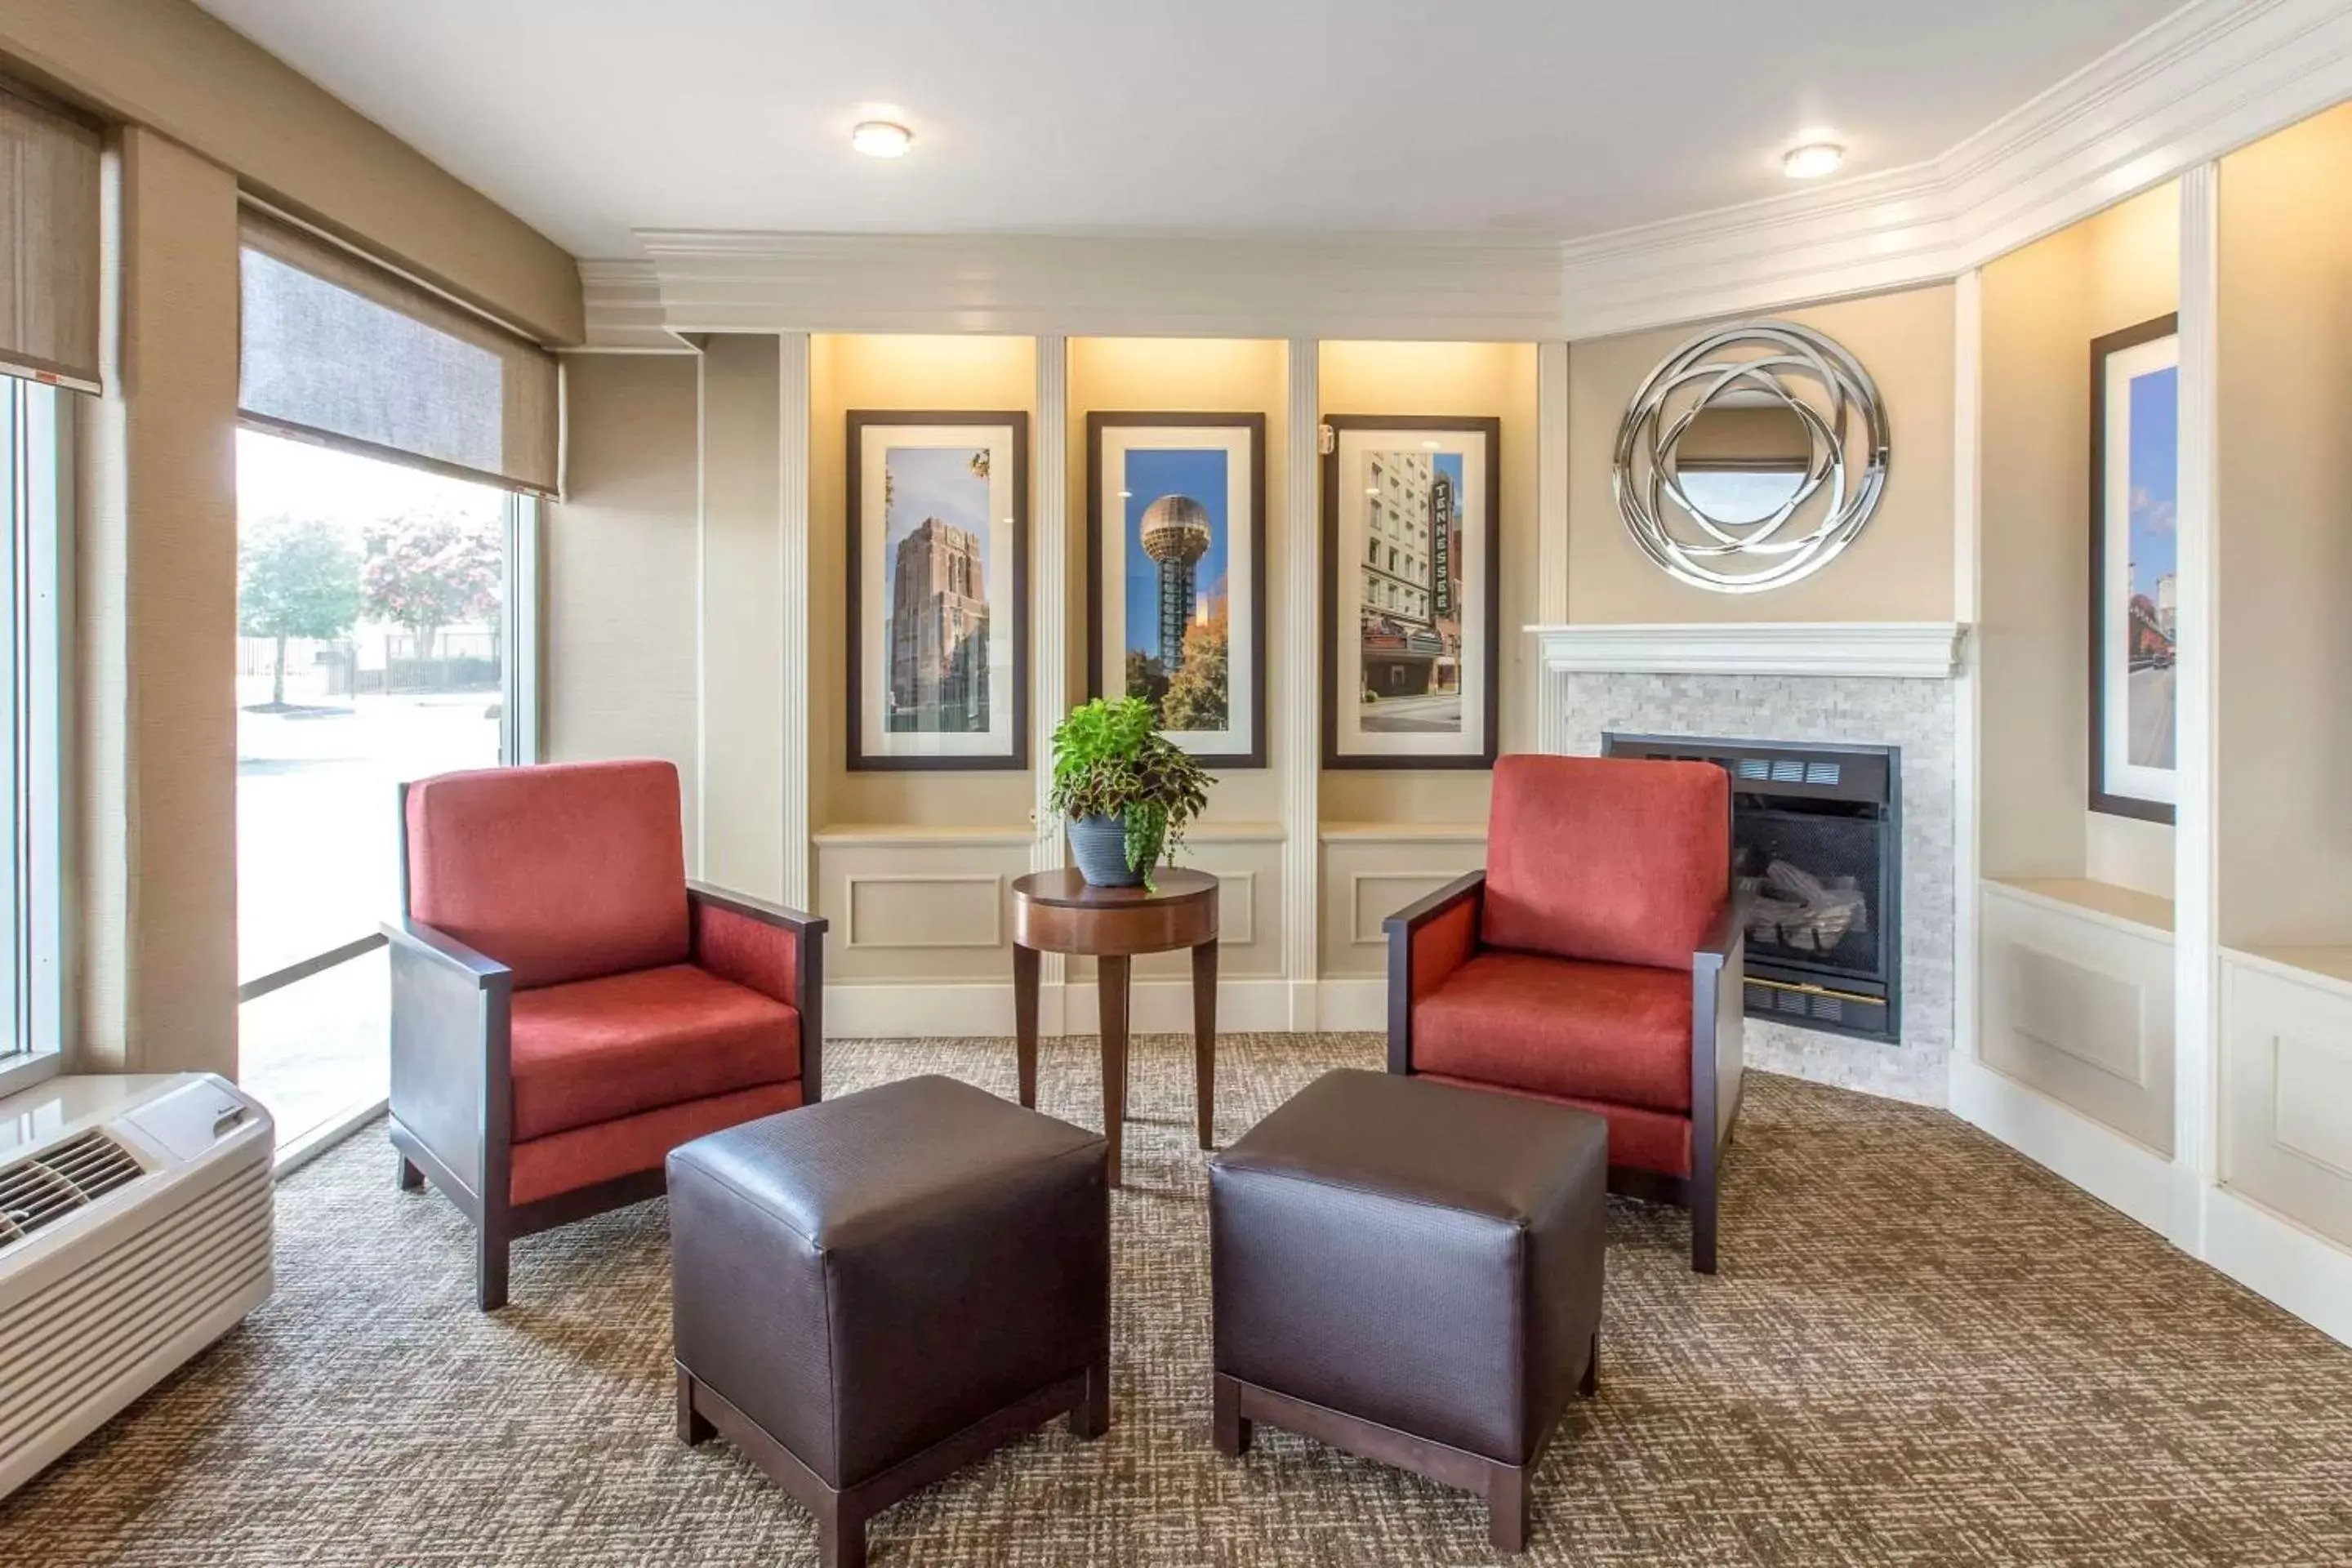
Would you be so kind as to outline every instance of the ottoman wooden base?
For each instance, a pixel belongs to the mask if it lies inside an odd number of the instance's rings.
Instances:
[[[723,1435],[814,1516],[817,1525],[817,1560],[824,1568],[862,1568],[866,1562],[866,1525],[878,1512],[1066,1413],[1072,1435],[1088,1440],[1103,1436],[1109,1424],[1109,1368],[1105,1362],[1083,1373],[1038,1389],[901,1463],[845,1490],[830,1487],[784,1446],[681,1365],[677,1366],[678,1437],[689,1447]]]
[[[1541,1458],[1540,1447],[1525,1466],[1509,1465],[1220,1373],[1213,1375],[1213,1441],[1220,1453],[1237,1458],[1251,1447],[1254,1424],[1261,1421],[1370,1460],[1418,1473],[1436,1482],[1481,1495],[1488,1504],[1490,1542],[1499,1551],[1517,1552],[1526,1549],[1528,1522],[1528,1478]],[[1588,1398],[1598,1393],[1598,1334],[1579,1391]]]

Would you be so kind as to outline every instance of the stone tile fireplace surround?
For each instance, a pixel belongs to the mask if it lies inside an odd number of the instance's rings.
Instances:
[[[1757,1068],[1929,1105],[1943,1106],[1954,1030],[1957,833],[1956,673],[1962,629],[1948,623],[1841,625],[1585,626],[1537,628],[1542,657],[1540,749],[1569,754],[1600,755],[1607,732],[1886,746],[1900,748],[1903,1013],[1899,1043],[1887,1045],[1750,1017],[1746,1026],[1747,1060]]]

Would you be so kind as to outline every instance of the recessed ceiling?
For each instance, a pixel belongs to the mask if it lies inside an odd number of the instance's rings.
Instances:
[[[204,6],[583,257],[631,256],[641,226],[807,231],[1516,231],[1572,238],[1786,192],[1780,156],[1798,140],[1834,140],[1848,151],[1841,179],[1908,164],[1943,152],[2175,9],[2179,0],[1192,0],[1150,6],[1088,0],[894,0],[891,4],[754,0],[400,0],[399,4],[322,5],[317,0],[200,0]],[[904,121],[918,137],[908,157],[884,163],[854,153],[850,126],[871,117]]]

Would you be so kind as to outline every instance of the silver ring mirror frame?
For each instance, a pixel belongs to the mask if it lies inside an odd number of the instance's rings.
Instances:
[[[1790,321],[1769,320],[1702,332],[1669,353],[1637,391],[1621,425],[1612,462],[1612,489],[1620,513],[1643,554],[1675,579],[1707,591],[1732,594],[1761,592],[1799,582],[1830,563],[1860,534],[1876,510],[1887,472],[1890,436],[1884,403],[1867,372],[1853,356],[1824,334]],[[1743,384],[1769,393],[1804,425],[1812,441],[1808,470],[1796,493],[1764,519],[1728,524],[1709,518],[1682,489],[1671,454],[1693,419],[1726,389]],[[1830,489],[1822,522],[1799,538],[1780,539],[1780,530],[1826,484]],[[1661,509],[1669,503],[1693,521],[1706,542],[1686,543],[1665,530]],[[1783,371],[1799,373],[1821,384],[1830,404],[1826,412],[1782,384]],[[1865,448],[1860,479],[1851,476],[1846,436],[1851,418],[1859,418]],[[1727,573],[1708,564],[1712,558],[1769,557],[1772,563],[1754,573]],[[1665,406],[1675,392],[1704,383],[1692,406],[1668,419]],[[1739,345],[1763,345],[1773,352],[1750,360],[1717,360],[1719,353]],[[1646,458],[1646,477],[1634,474],[1635,457]]]

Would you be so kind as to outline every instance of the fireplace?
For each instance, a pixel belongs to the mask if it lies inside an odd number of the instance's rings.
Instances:
[[[1604,755],[1707,762],[1724,768],[1733,781],[1732,877],[1747,928],[1745,1011],[1753,1017],[1890,1043],[1900,1037],[1900,923],[1899,752],[1895,748],[1611,734],[1603,736]]]

